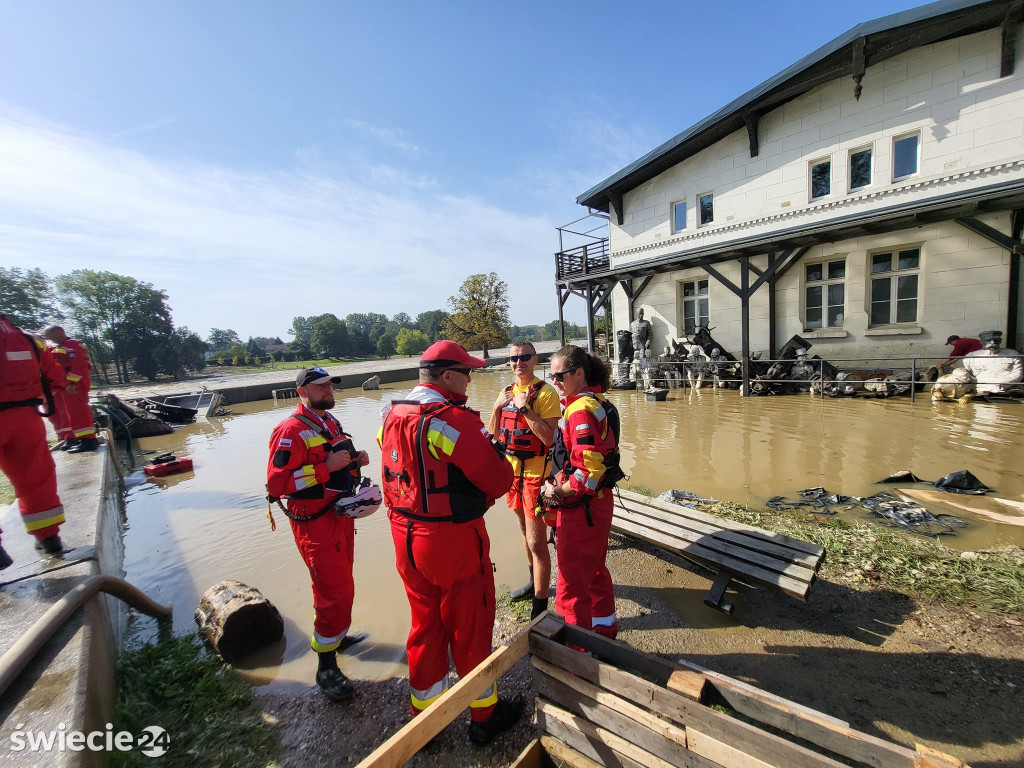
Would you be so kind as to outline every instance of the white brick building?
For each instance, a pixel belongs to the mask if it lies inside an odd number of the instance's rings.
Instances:
[[[570,292],[586,297],[594,310],[610,299],[616,328],[626,328],[638,307],[652,323],[656,350],[706,319],[718,341],[738,355],[743,351],[771,354],[795,332],[813,342],[815,352],[826,357],[944,355],[947,335],[969,336],[990,328],[1004,330],[1008,347],[1024,337],[1024,321],[1019,308],[1024,200],[1024,66],[1020,49],[1024,11],[1017,1],[946,0],[857,26],[577,198],[580,204],[609,215],[608,242],[559,252],[557,285],[563,303]]]

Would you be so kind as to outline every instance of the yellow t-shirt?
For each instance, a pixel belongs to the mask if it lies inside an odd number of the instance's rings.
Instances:
[[[560,400],[557,392],[551,384],[545,382],[538,392],[531,407],[542,419],[561,418],[561,409]],[[545,475],[545,456],[542,455],[525,459],[524,477],[539,477]],[[513,397],[518,393],[527,391],[539,380],[536,376],[526,387],[514,384],[512,390]],[[521,460],[513,456],[507,456],[517,478],[519,477]],[[547,465],[547,473],[550,473],[550,465]]]

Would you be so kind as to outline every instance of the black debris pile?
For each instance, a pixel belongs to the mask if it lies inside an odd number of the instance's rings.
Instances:
[[[810,510],[815,514],[832,515],[839,511],[846,511],[858,507],[858,499],[854,497],[831,493],[822,487],[816,487],[799,491],[799,500],[789,500],[782,496],[776,496],[769,499],[767,503],[768,507],[778,511],[799,510]]]
[[[943,476],[932,484],[939,490],[952,493],[972,495],[981,495],[993,490],[983,483],[968,470],[961,470]]]
[[[663,501],[671,502],[683,506],[696,509],[707,506],[719,503],[717,499],[702,497],[689,491],[673,490],[664,491],[658,498]]]
[[[956,534],[955,529],[966,527],[967,523],[959,518],[947,514],[934,515],[926,509],[917,504],[901,500],[894,495],[886,492],[881,492],[860,499],[860,505],[867,509],[874,515],[887,521],[890,526],[904,528],[915,533],[926,535],[941,535]]]
[[[920,478],[913,474],[910,470],[903,469],[894,472],[876,483],[877,484],[908,483],[930,482]]]

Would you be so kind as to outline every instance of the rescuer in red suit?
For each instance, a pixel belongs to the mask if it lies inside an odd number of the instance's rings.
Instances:
[[[420,383],[405,400],[394,400],[385,412],[379,439],[382,449],[383,490],[395,546],[397,568],[403,580],[411,608],[411,627],[407,641],[411,710],[415,717],[449,688],[449,653],[461,678],[489,656],[495,613],[495,586],[483,513],[512,486],[513,468],[493,444],[477,412],[465,407],[472,370],[487,364],[452,341],[439,341],[429,347],[420,359]],[[495,683],[471,702],[470,740],[481,747],[515,723],[525,706],[521,696],[499,700]]]
[[[564,406],[563,417],[550,454],[555,472],[544,488],[544,503],[558,510],[556,610],[572,624],[614,639],[618,629],[612,580],[605,562],[613,512],[613,485],[624,477],[619,466],[618,434],[619,428],[618,410],[603,394],[610,385],[610,370],[606,362],[581,348],[571,345],[558,350],[550,359],[550,374]]]
[[[66,388],[55,393],[57,410],[50,418],[62,443],[61,449],[73,453],[97,451],[98,446],[92,413],[89,406],[89,392],[91,384],[91,365],[86,347],[78,340],[68,337],[62,327],[54,325],[45,329],[44,336],[52,345],[51,352],[65,372]]]
[[[0,468],[13,486],[26,530],[37,539],[36,547],[48,554],[59,554],[63,548],[58,532],[65,518],[57,487],[55,465],[49,450],[46,433],[39,407],[45,404],[52,407],[53,401],[48,391],[64,388],[63,372],[41,340],[26,333],[0,314]],[[8,567],[13,561],[0,545],[0,569]]]
[[[334,406],[333,385],[341,381],[322,368],[300,369],[296,381],[300,406],[275,428],[271,437],[266,487],[272,500],[287,499],[285,513],[289,517],[296,544],[311,575],[315,616],[311,646],[318,654],[317,686],[332,701],[347,701],[354,696],[355,688],[338,666],[336,653],[339,648],[360,641],[364,636],[348,637],[354,593],[353,566],[355,529],[353,518],[338,511],[334,505],[351,490],[359,475],[359,468],[369,463],[367,452],[356,450],[337,419],[327,411]]]

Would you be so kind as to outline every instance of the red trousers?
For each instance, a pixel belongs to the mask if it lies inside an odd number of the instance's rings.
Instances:
[[[613,495],[610,489],[603,489],[603,498],[592,497],[589,506],[589,521],[586,506],[559,508],[556,548],[558,570],[555,607],[568,623],[614,638],[618,629],[612,580],[605,563],[612,520]]]
[[[58,495],[55,465],[49,449],[45,427],[39,412],[30,406],[0,411],[0,468],[13,486],[26,530],[40,540],[57,534],[60,526],[65,520],[62,504]]]
[[[84,378],[76,383],[76,394],[70,394],[63,389],[54,389],[54,395],[56,408],[54,414],[50,418],[59,439],[64,440],[87,438],[95,437],[94,419],[89,404],[89,396],[90,382],[88,378]]]
[[[411,610],[411,627],[407,641],[412,715],[425,709],[449,687],[449,650],[459,676],[464,677],[489,656],[495,615],[495,591],[492,565],[489,556],[489,538],[482,518],[458,525],[446,522],[428,523],[411,521],[389,510],[398,572],[403,580]],[[491,685],[470,704],[472,721],[481,721],[490,716],[497,701],[496,685]]]
[[[350,627],[354,592],[353,569],[354,547],[354,519],[331,511],[310,522],[290,521],[296,544],[311,575],[314,612],[314,628],[311,645],[316,652],[325,652],[337,649]],[[307,516],[316,512],[325,504],[325,500],[288,500],[288,508],[292,513]]]

